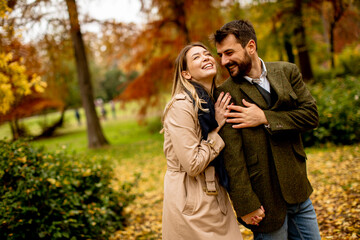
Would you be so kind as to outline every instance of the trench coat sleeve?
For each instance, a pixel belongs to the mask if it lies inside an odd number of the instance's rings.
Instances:
[[[174,102],[168,111],[164,121],[165,129],[169,134],[175,153],[181,165],[188,174],[194,177],[203,172],[210,162],[216,158],[225,145],[225,144],[219,135],[214,131],[209,133],[207,141],[202,140],[197,130],[199,126],[197,128],[198,120],[195,115],[195,111],[192,102],[184,98]]]
[[[302,75],[296,65],[291,64],[288,73],[286,73],[290,82],[292,89],[289,94],[293,101],[296,102],[296,107],[292,109],[286,109],[264,110],[264,113],[269,123],[270,128],[269,126],[268,130],[270,134],[274,134],[279,133],[290,130],[302,132],[318,127],[319,117],[315,100],[312,96],[310,92],[306,87],[302,79]]]

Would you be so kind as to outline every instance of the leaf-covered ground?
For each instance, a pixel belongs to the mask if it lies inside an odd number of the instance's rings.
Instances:
[[[309,149],[308,158],[308,171],[310,180],[314,188],[314,193],[310,196],[316,210],[322,239],[336,239],[343,240],[360,238],[360,145],[336,147],[322,149]],[[128,225],[125,230],[116,232],[112,240],[127,239],[161,239],[162,198],[163,196],[163,179],[166,169],[166,160],[162,155],[148,159],[130,159],[120,164],[116,169],[117,176],[119,181],[130,181],[135,178],[134,173],[140,173],[141,177],[138,186],[132,190],[139,195],[133,204],[125,210],[130,215]],[[252,239],[252,235],[250,231],[240,226],[244,239]]]

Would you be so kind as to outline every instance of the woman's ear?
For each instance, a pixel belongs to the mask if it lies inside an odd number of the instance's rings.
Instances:
[[[184,78],[188,80],[192,79],[191,78],[191,74],[187,71],[182,71],[181,73]]]

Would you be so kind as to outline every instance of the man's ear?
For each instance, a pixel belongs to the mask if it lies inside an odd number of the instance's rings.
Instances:
[[[182,75],[185,79],[190,80],[191,78],[191,74],[187,71],[182,71]]]
[[[247,50],[249,54],[254,54],[256,51],[256,44],[254,40],[252,39],[251,39],[246,46]]]

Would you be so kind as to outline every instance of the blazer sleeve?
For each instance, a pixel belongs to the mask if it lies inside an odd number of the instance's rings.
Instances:
[[[226,145],[223,151],[225,167],[229,177],[229,189],[230,187],[229,195],[234,207],[234,209],[238,217],[244,216],[260,208],[261,204],[262,205],[256,193],[253,191],[250,179],[250,176],[247,167],[243,148],[242,135],[242,130],[232,128],[232,124],[226,123],[220,131],[219,133],[223,140],[225,141]],[[221,91],[228,92],[228,90],[220,88],[216,92],[216,98]]]
[[[264,113],[269,123],[269,128],[267,128],[270,134],[274,134],[279,133],[290,130],[303,132],[317,127],[319,122],[319,117],[315,100],[306,86],[302,79],[302,76],[299,70],[295,64],[291,64],[290,74],[287,74],[287,76],[292,88],[289,93],[290,97],[296,104],[295,108],[290,109],[286,109],[264,110]]]
[[[173,103],[164,120],[164,128],[169,134],[176,156],[184,170],[191,176],[196,176],[205,170],[209,163],[216,158],[225,145],[221,137],[214,131],[210,132],[207,140],[201,140],[201,136],[196,131],[197,118],[195,116],[195,112],[192,103],[185,99],[183,100],[178,100]]]

